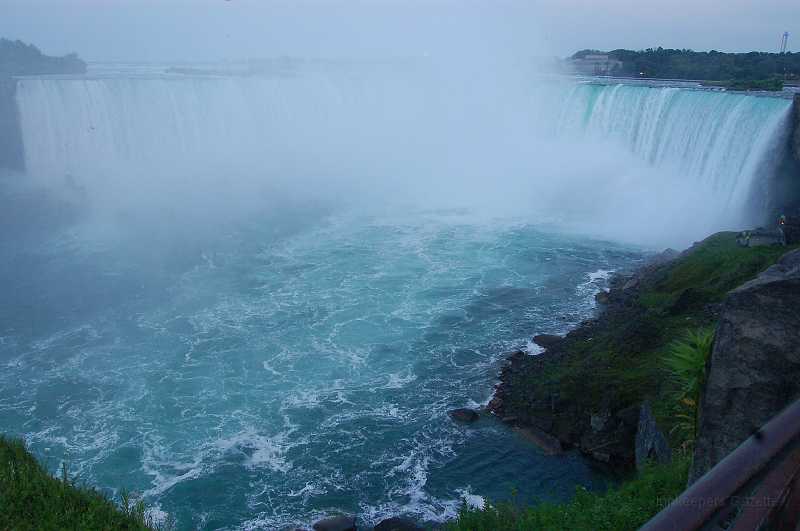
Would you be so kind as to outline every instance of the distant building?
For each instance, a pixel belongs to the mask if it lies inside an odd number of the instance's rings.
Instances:
[[[581,58],[575,59],[571,59],[569,62],[574,71],[579,74],[588,75],[612,75],[620,71],[623,65],[622,61],[613,58],[606,54],[587,54]]]

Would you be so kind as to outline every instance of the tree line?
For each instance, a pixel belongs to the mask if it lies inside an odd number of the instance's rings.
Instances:
[[[81,74],[86,72],[86,63],[74,53],[59,57],[45,55],[34,45],[25,43],[19,40],[14,41],[0,37],[0,75],[30,75],[53,74]]]
[[[774,79],[784,81],[800,79],[800,53],[774,53],[760,52],[738,53],[726,53],[713,50],[708,52],[698,52],[688,49],[667,49],[659,47],[638,51],[619,49],[608,52],[593,50],[583,50],[573,54],[572,59],[581,59],[590,54],[607,54],[612,58],[622,62],[622,66],[613,71],[613,75],[669,79],[686,79],[708,81],[739,82]]]

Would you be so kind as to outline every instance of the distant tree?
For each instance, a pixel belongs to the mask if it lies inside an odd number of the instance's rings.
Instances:
[[[762,86],[774,91],[778,85],[774,80],[787,80],[800,79],[800,53],[786,53],[782,54],[761,52],[737,53],[725,53],[714,50],[707,52],[698,52],[688,49],[667,49],[659,47],[636,51],[621,49],[605,52],[594,50],[582,50],[573,55],[574,59],[582,58],[589,54],[606,53],[612,58],[621,61],[623,65],[619,72],[620,75],[639,76],[664,79],[690,79],[728,83],[731,86]]]

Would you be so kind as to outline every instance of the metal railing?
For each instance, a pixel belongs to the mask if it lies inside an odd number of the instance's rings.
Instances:
[[[765,529],[780,531],[800,531],[800,399],[772,419],[698,480],[641,528],[645,531],[679,531],[724,529],[730,531]]]

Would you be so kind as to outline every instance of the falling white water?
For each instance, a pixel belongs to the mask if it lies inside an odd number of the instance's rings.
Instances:
[[[517,202],[541,219],[591,228],[597,233],[629,241],[678,245],[716,230],[736,228],[756,220],[776,153],[785,134],[790,101],[782,98],[658,86],[586,83],[518,77],[512,82],[448,74],[406,65],[402,68],[344,69],[320,68],[284,77],[124,75],[82,79],[21,79],[17,85],[27,169],[32,177],[51,183],[76,182],[110,204],[123,198],[142,203],[180,196],[185,203],[238,188],[230,204],[242,204],[236,197],[253,197],[252,187],[281,182],[305,195],[316,194],[339,203],[345,198],[373,205],[403,196],[409,204],[452,207],[493,205],[495,215]]]
[[[557,125],[560,135],[614,141],[625,146],[639,159],[652,166],[671,170],[676,177],[704,185],[732,209],[742,209],[747,201],[768,151],[776,148],[791,102],[783,98],[726,93],[718,91],[678,88],[623,85],[579,84],[570,91],[562,107]]]

